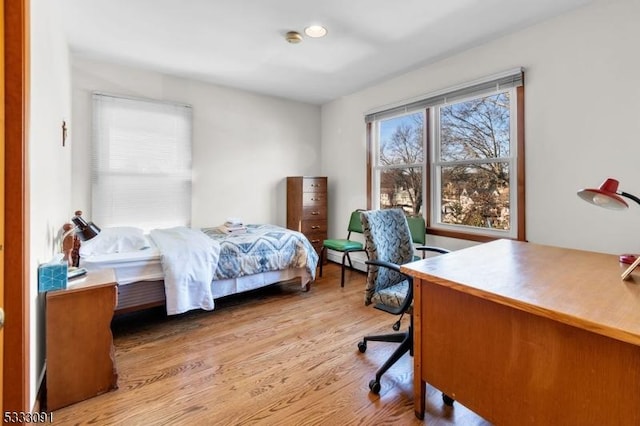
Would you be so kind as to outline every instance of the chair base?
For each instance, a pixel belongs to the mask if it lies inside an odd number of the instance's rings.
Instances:
[[[369,382],[369,387],[372,393],[379,394],[381,387],[381,382],[382,375],[402,357],[405,353],[409,352],[410,356],[413,356],[413,318],[411,315],[409,329],[403,333],[397,333],[378,335],[366,336],[358,344],[358,349],[362,354],[367,350],[367,341],[375,341],[395,343],[401,343],[398,347],[378,370],[374,379]],[[452,406],[455,400],[444,393],[442,393],[443,402],[448,406]]]
[[[364,338],[358,345],[360,352],[366,351],[366,346],[368,341],[377,341],[384,342],[399,343],[399,345],[391,355],[377,371],[374,379],[369,384],[370,389],[374,394],[378,394],[380,390],[380,381],[383,374],[401,358],[404,354],[408,352],[412,355],[413,349],[413,335],[411,330],[406,332],[381,335],[365,336]]]
[[[375,375],[375,379],[370,381],[369,385],[370,389],[374,394],[378,394],[381,388],[380,382],[382,375],[402,357],[405,353],[409,352],[410,355],[413,356],[413,317],[410,315],[410,324],[408,330],[405,332],[377,335],[366,336],[358,344],[358,349],[363,354],[366,350],[368,341],[374,341],[395,343],[399,343],[399,345],[391,355],[378,370]]]

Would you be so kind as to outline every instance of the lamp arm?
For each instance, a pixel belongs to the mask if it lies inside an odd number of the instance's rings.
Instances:
[[[627,198],[632,200],[636,202],[636,203],[640,205],[640,198],[637,197],[631,194],[622,191],[618,194],[620,195]]]

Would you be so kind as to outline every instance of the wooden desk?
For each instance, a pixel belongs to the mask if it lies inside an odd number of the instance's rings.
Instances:
[[[115,364],[112,334],[110,326],[116,304],[116,283],[114,271],[110,269],[89,272],[85,277],[70,280],[67,289],[47,292],[46,299],[46,386],[47,390],[46,403],[47,409],[51,411],[117,388],[117,373]]]
[[[627,282],[619,279],[626,266],[618,264],[617,256],[504,240],[500,240],[405,265],[401,270],[414,277],[414,369],[415,413],[418,418],[424,418],[426,381],[492,423],[506,425],[520,424],[559,425],[640,425],[640,269]]]

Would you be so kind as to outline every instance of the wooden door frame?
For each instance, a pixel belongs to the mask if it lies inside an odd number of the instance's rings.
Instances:
[[[2,164],[2,171],[0,174],[0,204],[1,208],[0,219],[0,309],[4,310],[4,254],[3,250],[4,240],[4,159],[5,134],[4,136],[5,106],[4,86],[5,76],[4,71],[5,67],[4,60],[4,41],[5,37],[4,26],[4,4],[0,2],[0,79],[3,83],[0,87],[0,164]],[[4,392],[3,388],[4,350],[4,318],[3,322],[0,326],[0,413],[4,413],[3,406],[3,398]]]
[[[29,316],[30,294],[29,261],[29,195],[27,142],[28,138],[29,96],[29,0],[3,0],[4,8],[4,52],[5,74],[4,82],[5,94],[4,104],[5,116],[5,153],[4,170],[5,176],[4,247],[4,298],[6,317],[4,332],[4,344],[3,411],[31,412],[30,401],[30,349]]]

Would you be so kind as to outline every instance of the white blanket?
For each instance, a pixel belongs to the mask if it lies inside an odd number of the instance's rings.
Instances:
[[[211,289],[211,284],[217,265],[220,252],[220,244],[207,236],[201,231],[185,227],[176,227],[167,229],[155,229],[150,232],[150,236],[161,251],[161,259],[165,277],[166,308],[168,315],[179,314],[197,308],[208,310],[214,309],[214,302]]]

